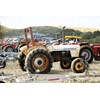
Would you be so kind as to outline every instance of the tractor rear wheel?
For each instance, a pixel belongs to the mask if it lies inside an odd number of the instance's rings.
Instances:
[[[71,60],[67,58],[64,58],[64,60],[63,58],[61,62],[60,60],[60,65],[62,69],[70,69],[71,65]]]
[[[9,45],[5,47],[4,46],[4,51],[7,52],[14,52],[14,47]]]
[[[34,50],[30,52],[27,56],[25,61],[25,65],[29,72],[33,74],[33,73],[37,72],[38,73],[46,73],[50,72],[50,71],[52,67],[53,60],[51,59],[53,59],[50,53],[48,53],[48,51],[41,49],[36,49],[38,50]]]
[[[18,55],[18,61],[20,68],[22,71],[26,71],[25,67],[24,69],[25,65],[25,56],[21,51]]]
[[[71,66],[72,71],[76,73],[83,73],[85,71],[87,64],[86,66],[82,58],[77,58],[73,60]]]
[[[89,63],[91,63],[93,60],[93,53],[92,49],[88,46],[82,46],[80,50],[79,57],[83,58],[83,59]]]

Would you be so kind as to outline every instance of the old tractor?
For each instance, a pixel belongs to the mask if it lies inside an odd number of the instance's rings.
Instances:
[[[100,44],[95,44],[88,42],[81,42],[81,40],[79,40],[83,37],[77,36],[65,36],[65,43],[66,45],[71,44],[69,45],[73,44],[76,45],[76,44],[80,45],[80,48],[79,57],[83,57],[83,59],[84,59],[89,63],[91,63],[93,60],[94,58],[97,62],[98,61],[100,60]]]
[[[16,46],[17,45],[13,43],[13,39],[8,39],[10,38],[6,39],[2,39],[1,46],[2,50],[6,52],[13,52]]]
[[[31,28],[26,28],[24,32],[25,34],[26,42],[26,46],[21,47],[20,50],[18,57],[18,60],[20,68],[24,71],[29,71],[31,73],[46,73],[50,72],[51,69],[53,65],[53,62],[57,62],[60,61],[60,65],[62,69],[67,69],[71,68],[74,72],[79,73],[83,73],[88,66],[88,63],[84,60],[82,58],[78,58],[78,53],[80,49],[80,45],[66,45],[54,43],[50,44],[46,44],[46,46],[42,41],[41,43],[34,40],[33,34],[32,32],[32,28],[30,27]],[[30,36],[30,41],[32,42],[28,43],[28,39]],[[70,51],[71,49],[71,53]]]
[[[3,51],[8,52],[15,52],[19,51],[19,48],[27,44],[26,43],[24,40],[25,39],[20,39],[22,38],[18,39],[15,43],[13,38],[9,39],[10,38],[6,39],[8,40],[2,39],[1,43],[1,47]]]
[[[93,50],[91,46],[92,46],[92,44],[88,42],[81,42],[81,38],[83,37],[77,36],[65,36],[65,44],[68,45],[68,44],[73,45],[80,45],[79,57],[81,57],[87,61],[89,63],[91,63],[93,61],[94,53],[93,55]]]

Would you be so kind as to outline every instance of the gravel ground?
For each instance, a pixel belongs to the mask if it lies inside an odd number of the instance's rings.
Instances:
[[[51,71],[48,75],[37,75],[37,77],[35,76],[36,79],[34,80],[38,80],[35,82],[46,82],[61,83],[99,83],[100,81],[100,74],[99,76],[100,70],[100,61],[94,61],[92,62],[94,63],[90,64],[88,72],[89,72],[89,75],[85,76],[84,77],[85,73],[79,74],[74,73],[70,70],[62,70],[59,65],[59,62],[53,64],[53,67]],[[17,74],[15,75],[25,74],[25,72],[24,72],[20,69],[17,61],[7,61],[7,65],[4,69],[0,69],[0,73],[4,72],[6,74]],[[28,78],[26,77],[28,76],[23,76],[19,78],[21,81],[22,83],[23,79],[24,79]],[[54,78],[55,76],[56,80],[48,81],[48,79],[52,78],[50,79]],[[56,78],[58,74],[58,78],[60,74],[61,75],[60,78],[62,80],[60,80]],[[66,79],[65,75],[72,76],[67,78]]]

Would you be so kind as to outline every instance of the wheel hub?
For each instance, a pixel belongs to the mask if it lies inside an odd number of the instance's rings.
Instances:
[[[88,50],[84,50],[82,53],[82,57],[86,60],[90,59],[91,55],[89,51]]]
[[[43,66],[44,62],[43,58],[39,57],[35,59],[34,62],[35,67],[39,68]]]
[[[14,50],[12,48],[8,48],[7,50],[8,52],[12,52]]]
[[[83,52],[82,56],[86,59],[88,58],[88,53],[87,52]]]
[[[76,67],[76,70],[83,70],[83,66],[85,66],[83,64],[79,62],[80,63],[77,63],[75,67]]]
[[[64,60],[63,65],[64,67],[68,67],[69,65],[69,63],[65,61]]]

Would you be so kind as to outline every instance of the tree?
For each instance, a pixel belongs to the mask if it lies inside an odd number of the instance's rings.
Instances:
[[[3,28],[1,24],[0,26],[0,38],[2,38],[3,32]]]
[[[96,36],[100,36],[100,31],[96,30],[98,31],[94,31],[93,35],[96,37]]]
[[[100,42],[100,36],[99,36],[93,39],[94,44],[95,43],[100,43],[99,40]]]
[[[83,34],[83,38],[86,39],[93,39],[94,38],[94,34],[93,36],[92,32],[87,32]]]

